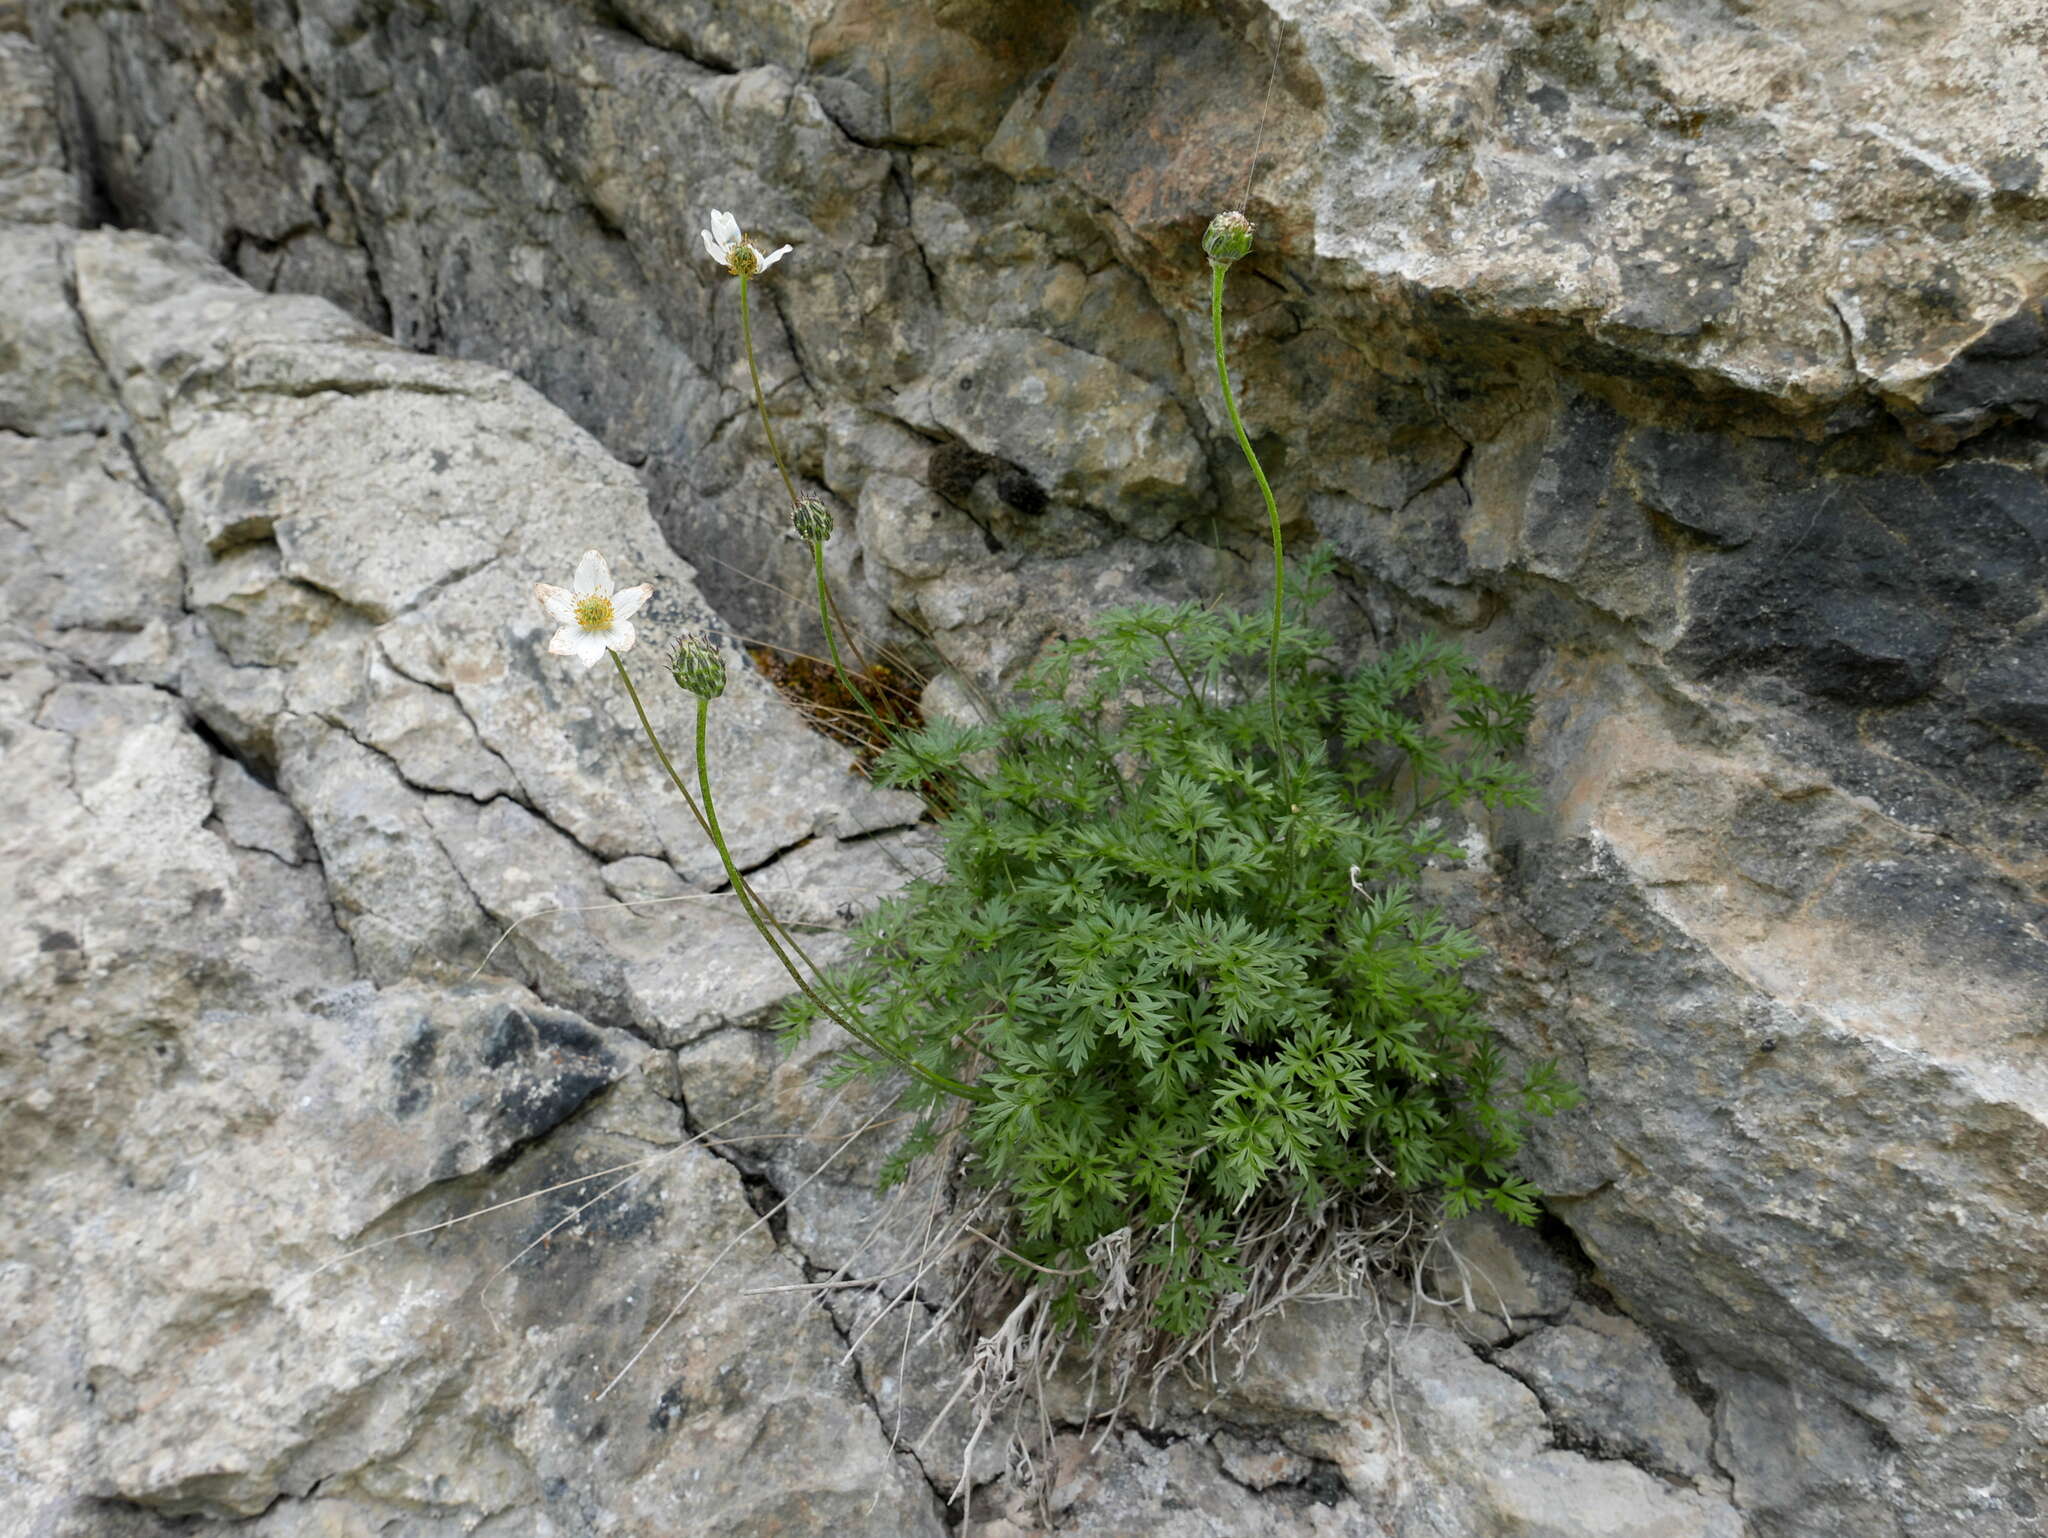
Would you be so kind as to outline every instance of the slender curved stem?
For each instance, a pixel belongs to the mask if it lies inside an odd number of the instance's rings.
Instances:
[[[743,342],[764,434],[792,505],[796,506],[800,499],[786,465],[769,419],[752,339],[747,277],[744,273],[739,276]]]
[[[718,844],[710,821],[677,771],[655,731],[621,655],[612,652],[612,660],[633,705],[640,724],[661,765],[682,797],[707,840]],[[744,912],[775,948],[778,938],[807,966],[820,984],[831,986],[827,975],[728,863],[726,868]],[[800,986],[804,986],[804,979],[791,968]],[[778,956],[787,968],[789,964],[778,948]],[[815,997],[807,986],[806,994]]]
[[[1170,635],[1161,632],[1160,639],[1163,647],[1172,665],[1189,690],[1188,700],[1199,710],[1204,709],[1206,703],[1199,688],[1171,644]]]
[[[843,662],[837,634],[844,630],[848,645],[858,653],[858,647],[832,599],[823,564],[822,544],[812,543],[817,580],[821,623],[835,670],[843,687],[859,704],[886,741],[893,740],[894,732],[864,693],[853,682]],[[747,277],[739,275],[743,342],[763,432],[793,508],[801,502],[770,421],[752,339]]]
[[[847,623],[827,587],[825,594],[825,604],[831,622],[836,623],[839,633],[844,639],[857,667],[864,673],[871,672],[871,666],[862,650],[853,627]]]
[[[743,342],[759,416],[770,451],[794,509],[801,501],[772,427],[766,404],[752,337],[747,277],[743,273],[739,279]],[[835,666],[840,666],[833,625],[837,622],[857,660],[864,664],[857,641],[840,616],[824,582],[820,551],[821,622],[832,647]],[[849,683],[847,687],[865,706],[867,702]],[[838,667],[844,683],[845,669]]]
[[[832,664],[843,687],[855,698],[881,735],[884,743],[894,743],[907,749],[923,764],[931,768],[934,780],[943,781],[959,775],[980,785],[981,777],[963,765],[947,767],[934,764],[907,739],[900,735],[896,726],[884,718],[855,682],[845,666],[833,633],[832,622],[838,611],[832,601],[824,567],[821,543],[813,543],[813,548],[821,624],[825,631]],[[935,799],[928,794],[927,801]]]
[[[822,541],[813,541],[812,545],[821,619],[834,669],[843,687],[855,698],[882,736],[884,743],[892,739],[893,731],[864,693],[856,686],[843,663],[833,624],[837,610],[831,600],[824,563]]]
[[[886,741],[896,740],[896,730],[886,721],[861,689],[855,685],[844,664],[838,641],[838,633],[844,631],[848,645],[859,657],[859,647],[832,598],[823,565],[822,544],[812,544],[818,587],[821,625],[827,641],[833,666],[843,687],[857,701]],[[793,509],[801,502],[769,419],[752,338],[747,276],[740,274],[740,300],[743,342],[762,428]]]
[[[805,995],[859,1043],[886,1057],[935,1088],[963,1099],[985,1103],[994,1099],[991,1091],[955,1080],[885,1047],[825,1000],[795,968],[758,915],[754,922]],[[709,778],[706,740],[709,700],[700,696],[697,703],[695,738],[699,793],[709,834],[736,892],[744,892],[744,879],[733,862],[719,824]],[[749,892],[743,899],[752,914],[754,900]]]
[[[1235,401],[1227,365],[1223,321],[1223,301],[1227,264],[1212,260],[1212,323],[1214,354],[1223,398],[1236,438],[1261,492],[1268,513],[1274,572],[1271,628],[1268,659],[1268,683],[1276,752],[1284,760],[1286,755],[1278,691],[1278,657],[1283,620],[1285,582],[1281,522],[1273,493],[1243,424]]]
[[[710,838],[710,828],[695,799],[675,768],[653,727],[622,656],[610,651],[609,655],[627,692],[643,730],[660,764],[682,797],[706,837]]]

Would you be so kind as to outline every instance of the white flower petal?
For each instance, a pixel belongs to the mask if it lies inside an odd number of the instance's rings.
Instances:
[[[636,639],[635,627],[628,620],[619,619],[605,632],[596,632],[604,637],[604,645],[614,652],[622,653],[632,648]]]
[[[786,244],[762,258],[760,265],[761,271],[771,266],[783,256],[791,251],[793,247]]]
[[[605,655],[612,633],[608,630],[579,630],[572,636],[566,654],[574,657],[589,668]]]
[[[727,249],[742,240],[742,230],[737,220],[731,213],[713,209],[711,213],[711,229],[721,245]]]
[[[579,599],[591,595],[610,597],[612,592],[612,581],[607,564],[599,552],[593,549],[585,552],[578,564],[574,579],[574,592]]]
[[[572,625],[557,630],[551,638],[547,649],[550,654],[565,656],[580,656],[580,637],[585,633],[578,627]]]
[[[653,591],[652,584],[642,584],[620,591],[613,595],[613,611],[615,622],[622,622],[638,611],[648,601]]]
[[[575,597],[569,590],[537,582],[534,586],[535,597],[549,619],[559,625],[573,625],[575,621]]]

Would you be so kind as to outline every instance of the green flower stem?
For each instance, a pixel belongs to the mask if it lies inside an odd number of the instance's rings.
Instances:
[[[727,861],[726,868],[743,909],[808,996],[817,997],[788,960],[777,940],[794,952],[820,981],[828,981],[823,971]],[[633,705],[641,725],[661,765],[684,800],[705,837],[723,850],[710,820],[680,776],[653,727],[622,657],[612,652],[612,660]]]
[[[854,1011],[824,997],[789,957],[792,950],[821,982],[828,981],[823,972],[760,899],[733,861],[718,823],[709,785],[705,738],[709,701],[699,697],[696,730],[701,806],[678,773],[654,729],[622,657],[613,652],[612,659],[642,727],[662,767],[685,800],[699,826],[718,853],[732,889],[752,923],[805,996],[853,1038],[941,1090],[969,1100],[986,1101],[994,1098],[988,1091],[952,1080],[885,1048],[846,1017]]]
[[[896,1063],[934,1088],[967,1100],[986,1103],[994,1099],[991,1091],[953,1079],[885,1047],[822,997],[788,959],[757,915],[755,923],[806,996],[859,1043]],[[732,859],[718,820],[708,772],[707,731],[709,700],[701,696],[697,700],[695,739],[699,794],[708,831],[735,891],[744,893],[751,914],[753,899]]]
[[[709,825],[684,781],[680,777],[653,727],[622,656],[616,651],[608,653],[627,692],[643,730],[660,764],[683,798],[706,837],[710,837]]]
[[[982,784],[981,777],[963,763],[947,768],[933,764],[929,757],[917,751],[913,743],[902,738],[894,725],[883,718],[846,669],[833,631],[833,621],[837,616],[836,604],[832,601],[824,566],[821,542],[812,542],[819,601],[819,611],[834,669],[843,687],[856,699],[882,736],[883,741],[907,748],[919,762],[932,768],[935,780],[961,776],[977,784]]]
[[[1212,261],[1212,321],[1214,354],[1224,402],[1240,447],[1260,489],[1268,512],[1274,569],[1272,615],[1268,660],[1269,703],[1272,713],[1276,752],[1284,762],[1286,756],[1278,690],[1278,656],[1284,609],[1284,567],[1281,523],[1273,493],[1243,424],[1234,398],[1227,366],[1223,319],[1223,299],[1228,263]]]
[[[747,275],[739,276],[743,343],[761,424],[777,469],[794,509],[799,503],[800,498],[771,425],[752,338]],[[821,545],[814,543],[819,585],[821,622],[831,651],[833,663],[842,683],[886,736],[890,730],[867,698],[851,681],[842,662],[835,628],[835,621],[858,658],[859,649],[830,596],[823,568]]]
[[[743,272],[739,277],[743,342],[764,433],[793,508],[800,500],[771,426],[757,364],[751,333],[750,309],[748,299],[748,278]]]
[[[864,673],[871,671],[871,667],[859,644],[851,626],[847,623],[827,587],[824,592],[824,608],[829,614],[829,623],[821,613],[821,622],[827,622],[828,638],[831,624],[836,624],[840,635],[853,655],[856,666]]]
[[[834,630],[834,621],[837,617],[836,605],[832,604],[824,563],[822,541],[813,541],[811,547],[813,552],[821,620],[834,669],[842,685],[856,700],[883,736],[885,742],[893,739],[893,731],[864,693],[855,684],[844,666]]]
[[[797,507],[801,500],[771,425],[752,338],[747,275],[739,274],[743,343],[761,424],[777,469],[793,507]],[[833,643],[834,663],[838,667],[838,651],[833,629],[836,620],[859,661],[859,648],[824,586],[821,563],[820,575],[821,595],[821,618],[828,640]],[[842,681],[866,707],[868,702],[846,679],[844,667],[839,667]],[[876,716],[870,706],[867,713]]]

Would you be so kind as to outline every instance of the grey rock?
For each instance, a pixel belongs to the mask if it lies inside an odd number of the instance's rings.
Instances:
[[[1424,1303],[1441,1310],[1446,1322],[1476,1338],[1498,1345],[1540,1321],[1560,1318],[1570,1308],[1578,1282],[1565,1261],[1530,1230],[1485,1212],[1449,1224],[1428,1258]]]
[[[54,224],[0,223],[0,430],[27,436],[85,432],[112,425],[119,417],[115,396],[91,348],[70,297],[73,231]]]
[[[1530,1029],[1562,1027],[1584,1083],[1601,1088],[1597,1127],[1540,1129],[1536,1169],[1621,1304],[1696,1356],[1742,1365],[1735,1382],[1781,1408],[1810,1392],[1822,1423],[1841,1429],[1875,1419],[1921,1470],[1895,1501],[1899,1532],[1940,1531],[1955,1482],[2025,1485],[2002,1430],[1972,1444],[1947,1434],[1929,1403],[1971,1403],[1980,1425],[2012,1428],[2027,1405],[1962,1337],[2020,1341],[2030,1334],[2038,1204],[2010,1179],[2012,1151],[2039,1140],[2024,1067],[2002,1044],[2037,1013],[2038,945],[1999,884],[1971,862],[1930,859],[1897,824],[1756,748],[1718,755],[1649,730],[1655,711],[1635,712],[1576,744],[1574,760],[1608,789],[1563,803],[1593,809],[1585,839],[1529,875],[1527,920],[1566,971],[1605,979],[1598,999],[1578,989],[1524,993]],[[1902,1136],[1924,1153],[1999,1148],[1959,1184],[1889,1164]],[[1852,1484],[1867,1457],[1861,1433],[1842,1442],[1817,1436],[1818,1478]],[[1967,1325],[1949,1322],[1966,1273],[2002,1278]],[[1683,1054],[1691,1071],[1629,1081],[1664,1054]],[[1798,1524],[1805,1506],[1795,1497],[1771,1519]]]
[[[1166,392],[1105,359],[1028,331],[996,332],[960,340],[933,359],[929,399],[930,420],[975,448],[1027,469],[1055,497],[1087,504],[1154,536],[1179,520],[1176,509],[1205,491],[1206,473],[1202,453],[1182,410]]]
[[[1655,1538],[1739,1538],[1748,1531],[1743,1517],[1724,1495],[1673,1486],[1628,1463],[1596,1460],[1554,1446],[1537,1397],[1515,1379],[1482,1361],[1448,1331],[1422,1327],[1393,1336],[1394,1415],[1399,1417],[1400,1436],[1385,1419],[1362,1425],[1346,1457],[1345,1478],[1396,1535],[1511,1531],[1553,1538],[1581,1538],[1590,1534]]]
[[[10,25],[0,16],[0,221],[66,225],[77,224],[82,213],[78,184],[66,164],[61,143],[57,80],[51,59],[26,36],[26,25]]]
[[[1262,1495],[1250,1490],[1227,1475],[1214,1449],[1180,1438],[1161,1448],[1135,1433],[1122,1433],[1103,1451],[1093,1448],[1094,1438],[1064,1438],[1057,1447],[1051,1499],[1055,1532],[1117,1532],[1145,1538],[1331,1538],[1341,1534],[1385,1532],[1346,1493],[1285,1489]],[[995,1523],[979,1530],[989,1538],[1033,1530]]]
[[[351,1239],[379,1216],[431,1184],[475,1174],[519,1146],[544,1137],[639,1065],[650,1049],[621,1032],[597,1030],[576,1016],[540,1005],[522,990],[482,984],[443,990],[351,988],[322,999],[314,1012],[329,1026],[321,1066],[301,1080],[298,1110],[318,1119],[355,1174],[330,1220],[334,1239]]]
[[[483,744],[455,694],[413,682],[391,668],[380,654],[367,657],[360,710],[346,709],[342,717],[360,740],[391,760],[407,783],[421,789],[456,793],[484,803],[500,796],[519,797],[523,791],[505,761]]]
[[[1257,1490],[1266,1490],[1276,1485],[1301,1484],[1315,1472],[1312,1461],[1283,1447],[1263,1445],[1226,1432],[1218,1432],[1213,1442],[1225,1473],[1238,1483]]]
[[[886,832],[853,843],[820,838],[786,854],[748,883],[771,912],[786,923],[825,927],[844,926],[914,879],[942,874],[934,835],[927,827],[899,832]]]
[[[1380,1310],[1364,1299],[1298,1302],[1264,1325],[1255,1354],[1241,1364],[1230,1360],[1228,1373],[1207,1391],[1226,1404],[1274,1414],[1311,1416],[1342,1423],[1364,1412],[1370,1403],[1369,1376],[1382,1350],[1386,1326]]]
[[[939,1170],[923,1169],[885,1194],[878,1189],[879,1172],[909,1129],[896,1108],[899,1087],[886,1078],[834,1083],[826,1075],[853,1045],[838,1027],[827,1024],[791,1048],[766,1029],[725,1029],[701,1036],[677,1051],[680,1091],[696,1125],[709,1131],[739,1166],[764,1178],[786,1203],[783,1220],[792,1243],[826,1276],[888,1276],[924,1251]],[[778,1005],[791,991],[784,980],[775,999]]]
[[[1789,1520],[1840,1530],[1889,1535],[1914,1531],[1912,1515],[1900,1509],[1888,1469],[1887,1449],[1872,1427],[1829,1398],[1811,1398],[1773,1374],[1749,1375],[1716,1367],[1708,1380],[1719,1393],[1715,1448],[1717,1460],[1733,1471],[1735,1496],[1744,1509],[1760,1514],[1760,1525],[1782,1526]],[[1984,1525],[2032,1516],[2029,1462],[2038,1463],[2040,1440],[2021,1433],[2002,1475],[1959,1495],[1957,1505],[1975,1512]]]
[[[913,580],[932,578],[991,554],[988,538],[972,518],[917,482],[899,477],[877,474],[867,477],[860,496],[859,520],[864,552],[900,577]]]
[[[678,900],[691,895],[681,877],[668,864],[642,856],[632,856],[603,866],[600,874],[608,890],[622,902],[648,904]]]
[[[253,777],[243,763],[224,757],[215,760],[211,790],[213,814],[225,839],[241,848],[263,851],[294,867],[314,857],[315,847],[308,828],[290,801]]]
[[[2038,629],[1987,657],[1963,686],[1972,715],[2035,746],[2048,744],[2048,632]]]
[[[557,823],[608,855],[665,851],[687,872],[711,867],[702,836],[644,753],[621,748],[634,720],[614,681],[574,673],[542,652],[548,629],[530,594],[535,580],[565,581],[582,548],[604,548],[621,580],[654,577],[659,593],[641,628],[651,634],[706,618],[686,569],[654,540],[636,483],[533,392],[481,367],[420,358],[368,334],[331,307],[308,300],[269,302],[188,251],[161,241],[97,234],[81,250],[81,304],[145,431],[144,459],[180,520],[197,587],[230,571],[250,621],[227,635],[231,655],[274,665],[313,631],[344,624],[359,633],[308,679],[322,714],[337,710],[333,689],[364,690],[385,720],[349,724],[365,742],[425,734],[407,747],[439,787],[487,797],[516,783]],[[802,727],[751,668],[733,667],[733,686],[714,713],[710,752],[726,785],[721,816],[743,866],[820,831],[858,832],[914,819],[915,798],[872,790],[846,773],[829,746]],[[689,731],[681,697],[643,668],[644,697],[669,743],[680,751]],[[558,483],[575,491],[526,510],[517,489]],[[371,454],[367,465],[306,452],[312,439]],[[371,627],[391,672],[362,677]],[[439,690],[453,707],[433,705],[420,689]],[[444,402],[442,411],[420,413],[419,397]],[[318,613],[320,594],[341,607]]]
[[[279,731],[279,783],[305,817],[319,851],[338,916],[348,931],[359,961],[371,976],[387,983],[417,973],[455,975],[463,960],[486,940],[486,918],[459,873],[439,847],[416,794],[387,760],[335,730],[305,718],[287,717]]]
[[[638,1036],[478,970],[503,916],[543,893],[604,901],[603,861],[514,800],[518,781],[464,778],[495,763],[442,672],[401,673],[379,637],[378,609],[420,601],[378,574],[403,569],[309,541],[286,553],[295,500],[267,513],[200,464],[277,398],[162,353],[163,381],[124,352],[145,465],[105,438],[11,440],[0,718],[10,768],[0,806],[0,1076],[9,1109],[0,1190],[8,1234],[0,1296],[26,1328],[0,1355],[11,1531],[325,1533],[418,1516],[422,1533],[562,1526],[566,1512],[603,1509],[615,1532],[668,1533],[678,1518],[722,1532],[940,1533],[939,1506],[914,1465],[893,1453],[821,1306],[786,1288],[803,1273],[759,1230],[732,1165],[688,1142],[673,1060]],[[511,958],[545,987],[637,1009],[663,985],[729,1014],[735,991],[674,963],[665,935],[630,936],[639,915],[613,908]],[[123,280],[230,327],[299,324],[305,312],[248,298],[162,245],[137,242],[134,269],[103,248],[93,271],[102,322]],[[299,420],[291,442],[306,489],[363,443]],[[866,817],[858,788],[806,803],[801,826]],[[691,1278],[710,1268],[718,1288],[682,1311]],[[765,695],[754,719],[799,745],[801,727],[774,724]],[[798,892],[847,872],[824,860]],[[592,1400],[618,1374],[611,1408]]]
[[[1534,1390],[1554,1425],[1575,1444],[1606,1448],[1651,1469],[1702,1482],[1711,1478],[1711,1430],[1706,1414],[1680,1389],[1653,1342],[1626,1317],[1579,1306],[1566,1322],[1536,1330],[1496,1356],[1495,1361]]]
[[[914,1448],[916,1458],[937,1491],[951,1493],[967,1475],[969,1489],[993,1484],[1007,1472],[1010,1448],[1007,1423],[979,1426],[969,1396],[956,1396],[968,1364],[959,1346],[960,1331],[939,1318],[935,1301],[947,1301],[942,1277],[912,1265],[876,1278],[873,1286],[831,1291],[822,1295],[851,1351],[882,1422],[898,1446]]]
[[[314,996],[362,980],[336,901],[379,975],[452,991],[507,930],[488,975],[691,1056],[699,1102],[749,1112],[760,1140],[821,1117],[814,1062],[779,1068],[758,1024],[784,991],[607,684],[556,667],[524,589],[594,543],[661,590],[648,623],[814,645],[805,554],[787,539],[736,340],[736,293],[694,246],[708,204],[797,249],[753,294],[770,407],[802,488],[834,497],[833,571],[856,622],[988,692],[1107,604],[1145,597],[1256,602],[1264,515],[1211,382],[1201,224],[1242,195],[1260,241],[1229,281],[1233,374],[1295,546],[1320,533],[1347,559],[1338,610],[1361,645],[1445,624],[1542,705],[1533,752],[1550,811],[1476,828],[1486,868],[1445,887],[1496,947],[1485,989],[1517,1051],[1562,1052],[1588,1103],[1534,1134],[1528,1162],[1610,1298],[1709,1384],[1733,1503],[1546,1444],[1573,1432],[1444,1330],[1397,1363],[1416,1439],[1401,1503],[1335,1412],[1374,1361],[1303,1332],[1242,1429],[1341,1466],[1372,1528],[1545,1531],[1579,1489],[1613,1531],[1782,1533],[2018,1536],[2040,1518],[2040,998],[2048,785],[2041,761],[2042,127],[2035,6],[1744,9],[1267,3],[691,5],[363,7],[344,0],[0,5],[0,193],[13,219],[70,218],[58,122],[105,218],[186,238],[265,295],[163,239],[0,226],[0,476],[6,477],[9,922],[9,1177],[78,1168],[81,1190],[124,1190],[86,1145],[113,1126],[148,1149],[147,1181],[94,1221],[147,1236],[204,1147],[241,1159],[236,1105],[135,1120],[198,1059],[218,1090]],[[396,1350],[381,1388],[309,1368],[310,1430],[268,1381],[247,1410],[106,1422],[73,1391],[81,1298],[65,1257],[81,1198],[24,1185],[13,1298],[53,1299],[5,1394],[30,1410],[11,1457],[51,1531],[148,1531],[159,1518],[80,1493],[271,1507],[276,1533],[387,1523],[674,1526],[672,1474],[718,1485],[700,1526],[932,1525],[852,1386],[819,1388],[838,1339],[816,1312],[773,1313],[806,1386],[781,1441],[729,1404],[624,1486],[579,1440],[595,1423],[549,1397],[538,1352],[611,1354],[646,1316],[645,1269],[612,1260],[601,1328],[574,1292],[534,1293],[538,1344],[454,1391],[467,1344]],[[737,688],[712,716],[714,776],[746,864],[911,817],[852,778],[733,657]],[[1283,1481],[1257,1506],[1185,1440],[1129,1457],[1082,1527],[1313,1518]],[[255,1292],[155,1252],[98,1255],[163,1339]],[[645,1139],[667,1102],[630,1074],[494,1180],[537,1179],[555,1150]],[[843,1260],[875,1226],[859,1144],[802,1195],[789,1232]],[[1557,1382],[1594,1381],[1610,1346],[1557,1323],[1558,1278],[1513,1255],[1481,1267],[1511,1274]],[[960,502],[928,483],[944,437],[1026,469],[1051,500],[1028,516],[983,475]],[[278,783],[319,844],[292,866],[277,810],[219,765],[212,739]],[[452,1238],[350,1318],[451,1292]],[[757,1142],[756,1184],[819,1174]],[[803,1438],[892,1495],[871,1511]],[[608,906],[666,868],[678,902]],[[701,1165],[735,1224],[751,1223],[726,1166]],[[824,1492],[802,1517],[747,1504],[797,1487]],[[1449,1321],[1484,1344],[1513,1334],[1478,1308]],[[1167,1468],[1215,1510],[1166,1513]],[[185,1358],[141,1352],[118,1369],[175,1378]],[[260,1203],[241,1217],[259,1236],[291,1225]],[[672,743],[688,711],[649,691]]]
[[[169,517],[146,493],[126,452],[90,433],[43,437],[0,436],[0,504],[7,512],[0,531],[7,559],[0,571],[0,594],[12,625],[47,646],[63,645],[102,664],[153,623],[166,624],[180,615],[184,571]]]

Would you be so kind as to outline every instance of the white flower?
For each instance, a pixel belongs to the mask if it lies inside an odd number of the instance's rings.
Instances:
[[[537,582],[534,589],[536,598],[549,618],[561,626],[549,642],[549,653],[579,658],[587,668],[595,664],[607,650],[622,653],[634,646],[635,632],[629,617],[638,611],[653,593],[651,583],[615,592],[608,566],[598,551],[588,550],[580,560],[570,590]]]
[[[734,275],[752,275],[765,270],[794,248],[786,244],[765,256],[747,240],[733,214],[713,209],[710,215],[710,228],[700,232],[705,247],[712,259],[722,264]]]

